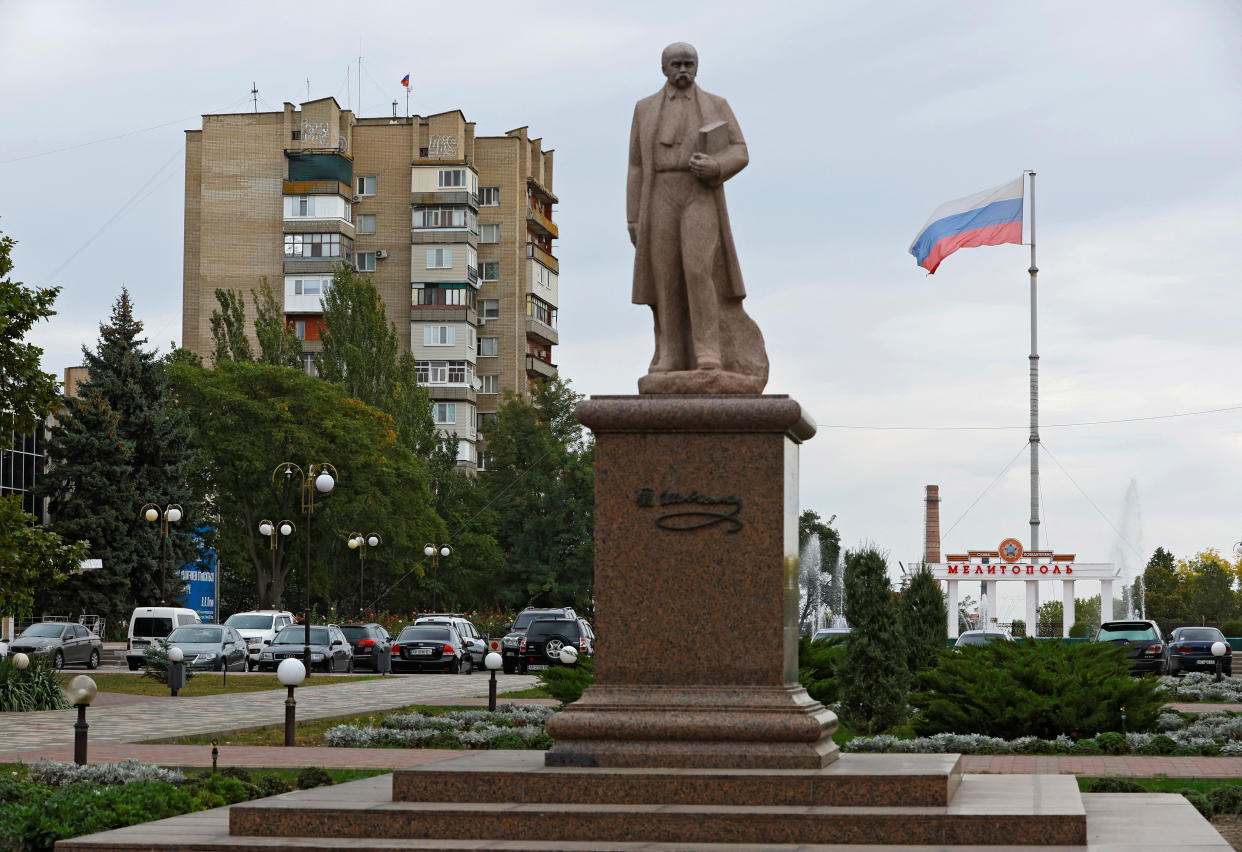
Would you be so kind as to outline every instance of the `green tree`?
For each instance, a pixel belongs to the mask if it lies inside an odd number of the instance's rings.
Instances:
[[[909,677],[906,661],[906,649],[898,622],[897,607],[891,590],[884,556],[875,549],[869,548],[846,554],[844,579],[846,619],[853,629],[846,641],[846,651],[837,675],[842,717],[848,725],[866,733],[875,733],[894,727],[905,718]]]
[[[190,484],[189,416],[178,407],[166,387],[165,363],[147,348],[127,290],[123,287],[107,323],[102,323],[95,351],[82,349],[89,377],[77,390],[82,397],[96,399],[87,418],[96,422],[107,420],[109,410],[115,417],[115,442],[60,440],[76,427],[72,417],[52,428],[49,445],[50,472],[42,479],[41,492],[52,499],[53,529],[70,537],[91,538],[91,556],[127,572],[127,580],[118,591],[122,598],[103,614],[114,619],[127,614],[135,602],[180,601],[185,587],[176,571],[182,564],[198,560],[198,544],[193,533],[201,527],[201,493]],[[111,483],[111,490],[75,478],[92,469],[98,458],[108,468],[117,462],[118,444],[128,447],[127,473]],[[94,537],[73,535],[66,530],[78,527],[83,516],[98,512],[129,527],[119,541],[113,535]],[[181,505],[183,517],[162,539],[160,526],[140,519],[139,507],[146,503]],[[91,581],[74,577],[60,588],[64,604],[85,603]],[[87,492],[96,494],[91,503],[82,498]]]
[[[513,609],[528,605],[571,605],[589,610],[593,594],[593,519],[594,505],[593,446],[574,417],[574,409],[581,398],[566,380],[558,378],[545,382],[531,403],[513,396],[501,406],[495,424],[484,430],[492,462],[480,476],[497,516],[497,537],[507,560],[496,576],[496,590],[501,604]]]
[[[211,313],[210,324],[214,347],[213,355],[216,365],[225,361],[253,361],[253,355],[246,333],[245,305],[242,293],[234,290],[217,288],[214,293],[220,307]]]
[[[1237,600],[1233,588],[1234,576],[1232,563],[1222,557],[1217,550],[1210,548],[1196,554],[1188,560],[1178,560],[1178,573],[1186,578],[1187,590],[1188,618],[1203,623],[1222,623],[1237,613]]]
[[[357,276],[349,266],[342,263],[334,274],[332,286],[323,297],[324,327],[322,334],[322,349],[319,355],[319,374],[324,380],[340,384],[347,394],[374,407],[386,409],[396,378],[396,370],[400,349],[395,327],[388,322],[383,301],[370,279]]]
[[[336,487],[326,496],[317,493],[309,538],[312,605],[321,609],[335,606],[354,612],[358,601],[359,559],[345,544],[349,532],[379,533],[384,544],[367,554],[365,584],[371,591],[387,588],[412,566],[421,564],[423,543],[445,540],[444,524],[434,512],[426,465],[399,442],[391,417],[343,394],[340,388],[295,370],[261,364],[226,362],[211,371],[180,363],[170,367],[170,381],[182,405],[196,424],[193,441],[197,454],[193,474],[207,488],[218,529],[219,559],[231,571],[245,574],[254,583],[254,596],[263,605],[301,609],[306,596],[305,569],[308,540],[298,473],[273,478],[273,472],[283,461],[293,461],[306,471],[309,464],[331,463],[338,472]],[[261,519],[293,521],[298,530],[276,550],[275,568],[268,540],[257,533]],[[386,601],[395,608],[412,607],[423,596],[420,582],[406,583]]]
[[[258,362],[266,364],[302,370],[303,346],[294,329],[286,322],[283,306],[276,298],[267,276],[262,276],[258,290],[252,290],[251,294],[255,315],[254,328],[259,347]]]
[[[908,584],[900,596],[899,605],[901,631],[906,641],[908,670],[912,673],[916,673],[934,664],[937,652],[944,648],[947,636],[947,604],[939,582],[925,565],[914,570]]]
[[[1064,635],[1064,608],[1062,600],[1048,600],[1039,605],[1037,615],[1040,636],[1060,637]],[[1101,604],[1099,594],[1088,598],[1075,598],[1074,622],[1096,625],[1101,624]]]
[[[1173,555],[1158,547],[1145,567],[1143,575],[1143,588],[1145,611],[1145,617],[1159,621],[1177,621],[1186,619],[1188,583],[1177,572]]]
[[[12,281],[8,276],[13,267],[11,252],[16,243],[11,237],[0,235],[0,431],[6,433],[12,430],[27,434],[39,425],[55,408],[59,400],[59,386],[55,377],[40,370],[41,348],[23,341],[35,324],[56,314],[52,307],[60,287],[27,288],[20,282]]]

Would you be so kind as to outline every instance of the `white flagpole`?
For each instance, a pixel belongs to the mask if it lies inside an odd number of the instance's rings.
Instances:
[[[1037,281],[1038,269],[1036,263],[1035,171],[1027,170],[1030,180],[1030,237],[1031,259],[1028,271],[1030,278],[1030,309],[1031,349],[1029,357],[1030,393],[1030,550],[1039,550],[1039,461],[1038,372],[1037,323]]]

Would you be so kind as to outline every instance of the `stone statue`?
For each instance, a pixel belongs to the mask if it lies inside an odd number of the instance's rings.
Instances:
[[[745,290],[728,220],[722,184],[749,163],[745,140],[726,100],[697,87],[698,52],[688,43],[673,43],[662,52],[662,69],[668,81],[662,90],[636,103],[631,134],[627,192],[627,219],[630,238],[636,249],[632,302],[652,306],[656,349],[647,375],[639,379],[639,393],[692,394],[761,393],[767,381],[768,363],[760,330],[741,307]]]

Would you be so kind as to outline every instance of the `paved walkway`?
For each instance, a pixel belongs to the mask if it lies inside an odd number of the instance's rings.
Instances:
[[[161,697],[151,700],[88,709],[89,739],[92,744],[125,743],[187,735],[228,731],[283,724],[286,690],[276,690],[196,697]],[[409,675],[326,686],[306,686],[296,689],[297,715],[302,720],[375,713],[412,704],[450,703],[487,696],[488,678],[483,676]],[[0,752],[8,753],[72,743],[76,709],[27,713],[0,713]],[[535,676],[513,675],[503,677],[502,691],[516,691],[536,686]]]
[[[1196,777],[1233,778],[1242,777],[1242,757],[1172,757],[1125,755],[1121,756],[1038,756],[1016,755],[964,755],[963,760],[963,771],[967,773],[1022,774],[1070,774],[1088,776],[1108,776],[1189,778]]]
[[[1218,704],[1198,702],[1188,702],[1184,703],[1171,703],[1164,706],[1181,712],[1196,713],[1200,713],[1216,711],[1223,711],[1242,712],[1242,704],[1236,704],[1218,703]]]

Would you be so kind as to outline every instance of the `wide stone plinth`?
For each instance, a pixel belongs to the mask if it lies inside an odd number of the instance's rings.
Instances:
[[[797,679],[798,535],[798,448],[816,429],[799,404],[785,396],[664,396],[593,397],[579,406],[578,417],[595,435],[595,536],[597,649],[595,682],[578,701],[548,724],[556,743],[545,759],[550,766],[773,768],[817,769],[836,759],[836,716],[807,694]]]

